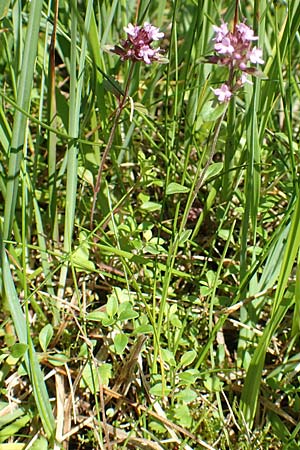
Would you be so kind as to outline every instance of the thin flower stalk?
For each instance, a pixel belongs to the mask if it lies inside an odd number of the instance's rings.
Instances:
[[[111,130],[106,147],[102,156],[101,162],[99,167],[95,186],[94,187],[92,206],[91,211],[90,226],[91,231],[93,227],[93,222],[96,204],[97,198],[101,185],[103,171],[105,162],[113,143],[117,126],[122,112],[125,106],[128,95],[131,80],[134,66],[134,63],[132,63],[130,69],[126,85],[124,94],[119,104],[115,114],[113,124]]]
[[[131,65],[125,88],[124,94],[119,102],[114,118],[113,124],[111,130],[106,147],[102,156],[101,162],[99,167],[95,186],[94,186],[90,220],[90,228],[92,231],[97,198],[98,194],[100,190],[104,165],[113,143],[119,119],[124,108],[128,97],[129,89],[135,63],[139,62],[143,62],[148,65],[154,62],[159,62],[163,56],[159,53],[160,48],[153,48],[152,43],[161,39],[164,35],[164,33],[146,21],[143,26],[132,25],[131,23],[126,27],[124,29],[127,34],[127,40],[122,40],[120,46],[116,45],[112,50],[112,52],[119,55],[122,61],[128,60],[131,61]]]

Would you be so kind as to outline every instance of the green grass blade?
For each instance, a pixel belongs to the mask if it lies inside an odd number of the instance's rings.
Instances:
[[[75,4],[72,3],[71,12],[71,47],[70,70],[70,96],[69,119],[69,134],[75,138],[79,138],[80,122],[80,117],[81,97],[84,79],[84,71],[87,48],[87,42],[85,34],[82,38],[82,44],[79,63],[79,69],[77,75],[77,33],[78,29],[77,16],[77,12],[75,8]],[[67,159],[67,174],[66,197],[65,215],[64,238],[64,251],[69,254],[72,247],[74,223],[77,193],[77,187],[78,149],[78,144],[75,140],[68,148]],[[62,297],[68,270],[67,265],[63,265],[61,271],[59,291],[59,297]],[[92,11],[92,2],[89,0],[85,21],[85,29],[88,30]]]
[[[255,417],[257,401],[260,389],[261,376],[268,345],[278,326],[283,319],[288,309],[291,305],[291,302],[285,298],[285,291],[300,244],[300,196],[298,196],[292,218],[291,226],[289,232],[288,239],[285,250],[273,306],[271,318],[260,339],[248,369],[244,387],[242,392],[241,403],[241,409],[244,415],[247,424],[251,427]]]
[[[26,134],[27,118],[17,110],[15,110],[8,170],[7,186],[4,215],[3,234],[4,241],[9,237],[14,217],[18,189],[20,168],[22,157],[22,151]],[[24,47],[24,51],[22,59],[22,65],[20,68],[20,76],[17,93],[17,104],[26,111],[29,110],[35,63],[40,26],[41,13],[43,2],[40,0],[33,0],[30,5],[30,9],[29,20]]]
[[[24,314],[21,307],[15,288],[12,276],[6,254],[3,251],[3,278],[6,301],[9,308],[16,332],[20,343],[28,344],[29,348],[29,353],[25,355],[25,362],[27,370],[32,386],[34,397],[45,432],[50,440],[53,438],[55,433],[55,422],[50,401],[44,381],[42,372],[30,337],[28,333],[28,328],[29,326],[24,318]]]

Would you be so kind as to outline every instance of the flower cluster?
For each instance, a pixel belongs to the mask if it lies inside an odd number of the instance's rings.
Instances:
[[[121,41],[121,46],[115,46],[112,51],[120,56],[121,60],[144,61],[147,65],[154,61],[158,61],[161,56],[159,53],[160,48],[152,48],[151,43],[164,37],[164,33],[159,31],[160,30],[149,23],[145,22],[143,26],[132,25],[131,23],[126,27],[123,28],[127,34],[127,39]]]
[[[213,26],[215,33],[214,42],[215,40],[214,49],[218,54],[209,58],[209,62],[227,66],[230,70],[229,84],[224,84],[219,88],[212,90],[221,102],[228,101],[233,93],[237,89],[246,82],[251,83],[248,79],[246,75],[257,75],[256,68],[249,67],[249,63],[256,64],[263,64],[262,54],[262,50],[251,44],[259,38],[254,35],[254,31],[244,23],[240,23],[235,25],[233,32],[229,31],[227,23],[223,22],[220,27]],[[237,73],[241,73],[238,79],[237,77],[234,87],[232,82]]]

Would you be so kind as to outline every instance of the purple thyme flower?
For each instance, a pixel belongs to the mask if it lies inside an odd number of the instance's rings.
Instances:
[[[216,37],[212,40],[214,40],[217,42],[221,42],[222,40],[228,33],[229,32],[227,23],[225,23],[223,22],[220,27],[218,27],[214,25],[213,26],[214,31],[216,32]]]
[[[248,79],[248,77],[246,73],[242,72],[240,79],[240,82],[243,86],[246,82],[247,83],[251,85],[254,83],[252,81]]]
[[[261,50],[255,47],[251,49],[252,41],[259,39],[254,35],[254,31],[249,27],[243,23],[237,24],[235,28],[234,32],[227,31],[228,27],[226,23],[222,23],[221,27],[214,27],[216,34],[214,48],[218,54],[219,52],[218,63],[222,65],[227,65],[231,67],[239,67],[242,71],[244,67],[246,67],[248,62],[257,63],[261,64],[264,62],[261,58],[262,54]]]
[[[159,61],[161,56],[159,52],[161,48],[152,48],[151,43],[164,37],[164,33],[159,31],[159,28],[153,26],[146,21],[143,26],[132,25],[130,22],[124,29],[127,34],[127,39],[121,41],[121,46],[115,46],[112,51],[120,56],[121,60],[144,61],[147,65],[154,61]]]
[[[235,50],[234,46],[232,46],[231,41],[228,37],[223,37],[221,41],[216,43],[214,47],[217,52],[221,54],[233,54],[233,53]]]
[[[124,31],[130,36],[134,38],[136,38],[139,32],[140,28],[139,26],[134,26],[130,23],[129,22],[128,27],[124,27]]]
[[[244,23],[241,23],[236,25],[236,29],[239,33],[242,39],[244,39],[247,43],[247,41],[258,40],[258,36],[254,36],[254,31]]]
[[[159,28],[152,26],[150,23],[146,22],[144,24],[144,28],[149,38],[150,38],[154,41],[161,39],[164,37],[164,33],[159,31]]]
[[[262,55],[262,50],[256,47],[252,48],[254,49],[250,49],[247,53],[248,60],[252,62],[250,63],[257,64],[263,64],[264,62],[261,57]]]
[[[143,59],[146,64],[150,64],[152,60],[154,60],[160,49],[159,48],[155,49],[153,49],[149,46],[148,45],[144,45],[139,49],[138,56],[142,59]]]
[[[257,71],[248,64],[263,64],[262,54],[262,50],[251,44],[259,38],[254,35],[254,31],[244,23],[236,24],[232,32],[228,30],[228,23],[222,22],[220,26],[213,26],[215,34],[214,41],[214,49],[217,55],[208,58],[209,62],[218,64],[228,66],[231,74],[230,77],[231,81],[228,85],[224,84],[218,89],[212,89],[217,96],[219,101],[223,102],[229,100],[232,94],[248,81],[247,74],[257,75]],[[235,79],[236,81],[234,86],[232,80]],[[237,73],[241,71],[241,76]]]
[[[232,94],[232,93],[229,88],[226,84],[222,84],[221,87],[216,89],[212,89],[212,90],[216,96],[217,96],[219,101],[222,102],[228,101],[231,98]]]

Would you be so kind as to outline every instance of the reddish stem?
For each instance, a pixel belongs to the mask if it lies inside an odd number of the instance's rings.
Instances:
[[[116,111],[114,120],[107,144],[102,157],[100,165],[98,171],[96,183],[94,187],[93,199],[91,211],[90,222],[90,229],[93,230],[93,222],[96,204],[97,198],[101,185],[102,175],[105,162],[114,140],[116,130],[120,116],[125,106],[128,95],[130,83],[132,76],[134,66],[134,62],[132,62],[129,72],[125,88],[124,94],[120,102]]]
[[[238,21],[239,9],[239,0],[236,0],[235,10],[234,23],[233,28],[233,32],[234,34],[236,30],[236,26]]]

